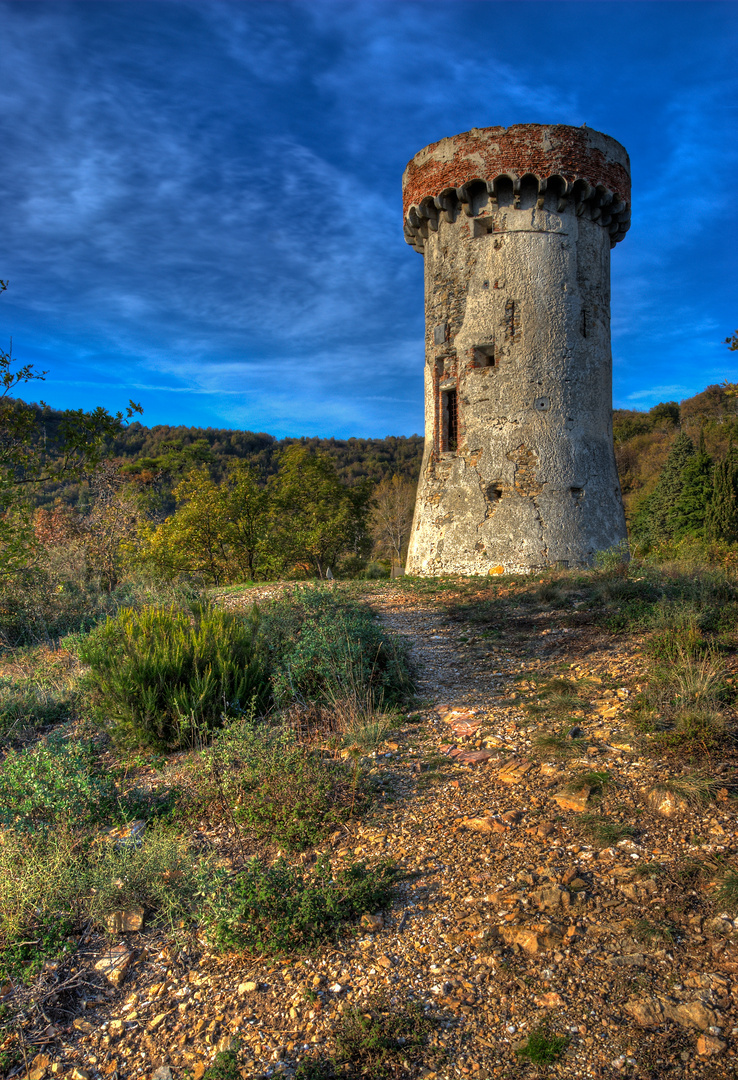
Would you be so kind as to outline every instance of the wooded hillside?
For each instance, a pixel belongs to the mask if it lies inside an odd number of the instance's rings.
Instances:
[[[149,427],[135,421],[109,445],[109,455],[131,480],[144,486],[155,481],[159,490],[159,507],[164,514],[173,512],[175,504],[171,492],[179,477],[191,464],[206,463],[216,482],[225,476],[229,462],[240,460],[253,465],[263,482],[276,473],[280,456],[289,446],[299,445],[313,451],[322,450],[334,460],[339,478],[351,485],[367,479],[375,484],[394,475],[416,482],[424,449],[422,436],[391,436],[380,439],[291,438],[279,439],[266,433],[224,429],[161,425]],[[613,419],[616,459],[627,514],[630,521],[640,501],[652,492],[676,436],[683,431],[696,443],[703,432],[707,453],[716,461],[724,458],[731,442],[738,444],[738,394],[736,384],[711,385],[700,393],[681,402],[661,402],[648,411],[615,409]],[[63,484],[47,485],[38,495],[38,504],[48,506],[59,500],[68,505],[86,504],[86,488],[72,481]],[[48,441],[56,440],[61,414],[51,409],[38,409]]]

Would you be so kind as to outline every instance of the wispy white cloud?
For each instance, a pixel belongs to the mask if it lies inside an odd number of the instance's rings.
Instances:
[[[687,394],[689,388],[682,385],[674,384],[676,385],[668,385],[656,386],[634,392],[628,395],[628,401],[634,401],[649,400],[660,401],[667,397],[681,397]]]

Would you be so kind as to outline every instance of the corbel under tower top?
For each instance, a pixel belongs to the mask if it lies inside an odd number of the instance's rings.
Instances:
[[[563,125],[520,124],[509,127],[473,128],[468,132],[443,139],[420,150],[408,164],[403,177],[404,229],[406,242],[422,253],[429,230],[437,231],[440,214],[452,222],[460,207],[468,217],[476,216],[480,194],[493,210],[502,191],[511,192],[513,208],[520,205],[521,188],[537,187],[537,207],[542,208],[549,194],[555,198],[559,213],[572,203],[578,216],[585,215],[609,231],[611,248],[623,238],[630,225],[630,166],[627,152],[616,140],[593,129]]]

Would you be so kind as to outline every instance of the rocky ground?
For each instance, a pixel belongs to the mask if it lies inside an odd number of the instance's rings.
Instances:
[[[589,624],[572,627],[541,614],[505,635],[484,636],[477,622],[450,619],[441,597],[414,593],[403,584],[373,587],[369,599],[388,628],[408,641],[417,673],[419,707],[382,747],[371,770],[385,793],[369,814],[324,844],[334,863],[392,858],[405,872],[391,909],[368,914],[360,931],[319,956],[281,962],[210,954],[197,937],[172,940],[156,930],[118,933],[108,942],[90,932],[73,960],[47,972],[35,991],[50,1023],[28,1050],[28,1076],[200,1079],[218,1050],[238,1039],[241,1077],[288,1075],[306,1054],[330,1049],[339,1014],[382,989],[396,1002],[418,1001],[438,1021],[426,1049],[407,1074],[428,1077],[518,1077],[544,1071],[560,1077],[735,1077],[738,1073],[738,921],[719,907],[712,882],[723,866],[734,866],[738,843],[734,794],[735,760],[713,756],[707,763],[717,782],[708,802],[668,788],[675,761],[644,752],[628,718],[628,705],[646,677],[638,638],[615,638]],[[535,740],[548,706],[539,689],[554,677],[575,685],[569,745]],[[517,1053],[533,1031],[567,1038],[561,1057],[539,1069]],[[52,1011],[64,1003],[76,1016]]]

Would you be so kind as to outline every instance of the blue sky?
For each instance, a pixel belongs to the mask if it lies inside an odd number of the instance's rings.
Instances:
[[[634,224],[613,255],[614,400],[617,407],[642,408],[691,395],[710,383],[736,379],[736,357],[722,342],[737,327],[738,5],[731,2],[506,2],[237,0],[187,3],[179,0],[13,0],[0,4],[2,166],[0,170],[0,277],[11,283],[0,302],[0,343],[12,336],[16,357],[50,371],[38,394],[57,407],[122,407],[130,396],[144,404],[144,422],[242,428],[281,435],[368,436],[422,432],[423,307],[422,258],[403,242],[400,179],[407,160],[429,142],[476,127],[530,122],[586,124],[619,139],[631,154]]]

